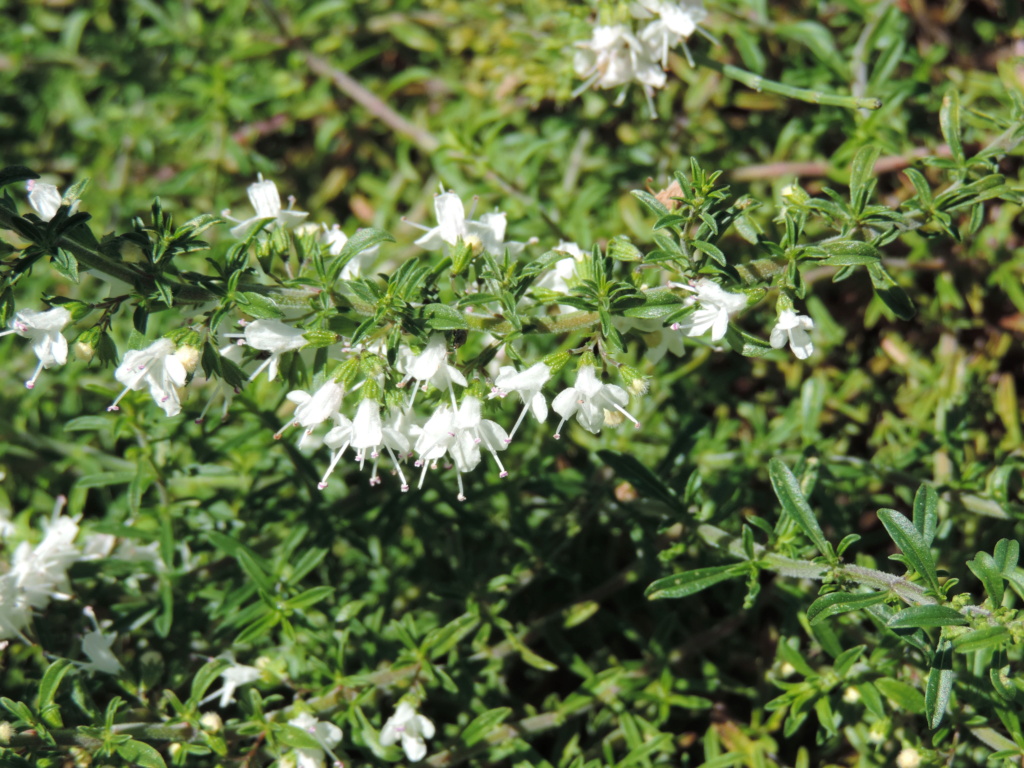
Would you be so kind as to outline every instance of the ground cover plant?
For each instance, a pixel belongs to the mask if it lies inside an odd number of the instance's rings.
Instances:
[[[1024,18],[1014,3],[709,0],[613,2],[326,2],[0,3],[0,225],[0,350],[7,367],[0,411],[0,765],[312,766],[389,764],[559,766],[1021,766],[1024,734],[1021,404],[1024,279],[1020,147],[1024,139]]]

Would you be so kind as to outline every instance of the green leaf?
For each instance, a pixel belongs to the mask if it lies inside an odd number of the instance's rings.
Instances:
[[[867,265],[875,291],[884,304],[901,320],[910,320],[916,315],[916,310],[910,298],[888,273],[880,263]]]
[[[303,729],[293,725],[283,723],[277,724],[274,728],[274,734],[281,743],[293,748],[315,750],[322,753],[322,748],[317,740],[314,736]]]
[[[643,253],[624,235],[618,235],[610,240],[606,249],[608,256],[616,260],[628,262],[639,261],[643,259]]]
[[[952,647],[956,652],[965,653],[998,646],[1011,640],[1011,634],[1005,626],[992,626],[972,631],[958,636],[952,640]]]
[[[499,707],[480,714],[469,723],[461,734],[461,739],[468,747],[486,739],[493,729],[503,722],[511,715],[513,710],[509,707]]]
[[[858,214],[863,211],[877,183],[873,173],[874,166],[881,152],[881,148],[877,144],[873,143],[861,148],[855,155],[851,169],[850,189],[852,208]]]
[[[436,303],[426,305],[422,311],[427,324],[432,330],[457,330],[468,329],[468,322],[464,314],[456,309],[446,304]]]
[[[900,709],[917,714],[923,714],[925,709],[925,700],[921,692],[912,686],[892,678],[884,677],[875,680],[874,685],[884,696],[896,704]]]
[[[84,488],[105,487],[130,483],[136,477],[136,471],[104,472],[86,475],[79,478],[75,485],[76,488]]]
[[[197,671],[193,679],[190,691],[190,701],[194,706],[198,706],[198,702],[203,699],[209,687],[220,675],[223,670],[230,666],[229,662],[223,659],[212,659]]]
[[[843,613],[862,609],[885,602],[887,595],[883,592],[875,592],[863,594],[857,593],[834,592],[818,598],[807,610],[807,617],[809,624],[813,626],[832,616]]]
[[[633,456],[608,450],[602,450],[597,453],[603,461],[615,470],[616,474],[631,483],[641,495],[655,499],[674,509],[680,509],[681,505],[673,491],[646,466]]]
[[[953,160],[959,165],[965,165],[965,155],[962,140],[960,96],[956,88],[952,88],[944,95],[940,112],[940,126],[943,137],[950,148]]]
[[[41,680],[39,688],[39,696],[37,708],[44,720],[53,727],[58,728],[63,727],[59,709],[54,706],[54,699],[61,683],[66,674],[73,667],[70,660],[61,658],[56,660],[48,667]]]
[[[862,655],[867,646],[865,645],[858,645],[842,652],[835,660],[833,666],[834,671],[842,678],[845,678],[853,666]]]
[[[642,190],[634,190],[630,193],[653,213],[658,216],[663,216],[670,213],[669,209],[657,199],[654,195]]]
[[[985,552],[978,552],[973,560],[967,562],[968,567],[979,579],[982,583],[993,607],[1001,606],[1004,590],[1003,576],[993,557]]]
[[[942,638],[939,642],[933,657],[926,687],[925,700],[925,709],[929,725],[933,729],[937,729],[941,723],[948,705],[951,696],[954,676],[952,668],[952,647],[949,640]]]
[[[338,256],[331,262],[328,273],[330,282],[335,282],[347,263],[358,254],[384,242],[395,242],[394,237],[386,231],[374,228],[364,228],[356,231],[346,242]]]
[[[254,292],[242,292],[235,297],[241,311],[258,319],[274,319],[283,317],[284,313],[270,297]]]
[[[40,178],[39,174],[24,166],[15,165],[4,167],[0,172],[0,189],[6,186],[17,183]]]
[[[719,566],[715,566],[693,570],[659,579],[649,585],[645,591],[645,595],[649,600],[682,598],[692,595],[720,582],[730,579],[742,577],[750,573],[750,564],[745,562]]]
[[[772,458],[769,463],[769,476],[773,487],[783,509],[794,521],[822,554],[831,562],[835,562],[835,556],[831,546],[826,539],[813,512],[810,507],[797,480],[788,467],[779,458]]]
[[[727,266],[726,258],[723,252],[716,246],[708,242],[700,240],[692,240],[691,244],[694,248],[710,257],[720,265],[724,267]]]
[[[335,591],[335,587],[325,586],[320,586],[311,588],[288,600],[283,604],[288,608],[294,610],[302,610],[326,599],[332,596]]]
[[[166,768],[166,764],[160,752],[147,743],[136,740],[131,740],[116,746],[116,753],[130,765],[142,768]]]
[[[422,644],[423,651],[432,661],[448,653],[462,639],[476,628],[479,623],[479,617],[470,613],[464,613],[443,627],[432,629],[425,637]]]
[[[51,265],[63,276],[75,283],[79,283],[79,277],[78,262],[75,256],[69,251],[59,247],[51,257]]]
[[[925,581],[930,589],[937,594],[941,593],[935,564],[930,551],[922,536],[912,522],[899,512],[889,509],[881,509],[877,514],[890,536],[900,549],[910,565]]]
[[[934,605],[916,605],[903,609],[892,616],[887,622],[887,626],[892,629],[907,629],[952,626],[963,626],[969,623],[968,619],[958,611],[948,606]]]
[[[928,484],[921,484],[915,496],[913,510],[913,522],[915,527],[921,535],[922,540],[926,546],[930,546],[934,539],[938,518],[938,497],[936,489]]]
[[[817,246],[827,254],[826,258],[821,259],[817,262],[822,265],[841,266],[848,266],[867,265],[880,262],[882,256],[873,245],[862,241],[844,240],[823,243]]]

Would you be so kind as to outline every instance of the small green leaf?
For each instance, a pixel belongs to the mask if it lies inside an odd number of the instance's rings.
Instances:
[[[166,768],[166,763],[158,750],[147,743],[136,740],[130,740],[115,747],[117,754],[130,765],[142,768]]]
[[[0,172],[0,189],[8,185],[40,178],[38,174],[24,166],[14,165],[5,167]]]
[[[456,309],[446,304],[436,303],[426,305],[422,311],[427,324],[432,330],[457,330],[468,329],[468,322],[464,314]]]
[[[210,686],[230,664],[226,660],[220,659],[213,659],[203,666],[195,675],[193,679],[190,691],[190,701],[193,705],[198,706],[198,702],[205,696],[207,690]]]
[[[860,593],[854,594],[842,592],[834,592],[818,598],[807,610],[807,620],[813,626],[832,616],[843,613],[862,609],[885,602],[887,597],[884,592]]]
[[[386,231],[374,228],[364,228],[356,231],[346,242],[338,256],[331,263],[329,269],[329,278],[331,282],[335,281],[341,273],[345,265],[360,253],[376,246],[383,242],[395,242],[394,237]]]
[[[670,213],[669,209],[657,199],[654,195],[642,190],[633,190],[631,194],[653,213],[658,216],[663,216]]]
[[[901,320],[910,320],[916,315],[916,310],[910,298],[888,273],[880,262],[867,265],[873,286],[877,294],[884,304]]]
[[[275,726],[274,731],[275,736],[281,743],[293,748],[300,749],[316,750],[321,754],[323,750],[320,744],[314,736],[303,729],[293,725],[281,723]]]
[[[963,626],[969,623],[968,619],[958,611],[948,606],[934,605],[916,605],[903,609],[892,616],[887,622],[887,626],[892,629],[903,629],[926,628],[950,626]]]
[[[968,567],[979,579],[982,583],[993,607],[999,607],[1002,602],[1004,590],[1003,576],[993,557],[985,552],[978,552],[973,560],[967,562]]]
[[[830,562],[835,562],[835,556],[831,546],[826,539],[813,512],[810,507],[797,480],[788,467],[779,458],[772,458],[769,463],[769,476],[773,487],[783,509],[794,521],[817,548]]]
[[[79,282],[78,262],[75,256],[69,251],[59,247],[51,257],[51,265],[63,276],[75,283]]]
[[[723,252],[716,246],[708,242],[700,240],[694,240],[690,243],[695,249],[707,255],[720,265],[724,267],[727,266],[726,258]]]
[[[940,639],[933,658],[926,686],[925,703],[925,709],[929,724],[932,729],[937,729],[941,723],[948,705],[951,696],[954,676],[952,668],[952,646],[948,639]]]
[[[242,292],[236,296],[239,309],[243,312],[258,319],[274,319],[283,317],[284,313],[270,297],[254,292]]]
[[[311,588],[286,601],[284,605],[288,608],[294,610],[302,610],[326,599],[332,596],[335,591],[335,587],[325,586],[320,586]]]
[[[819,260],[818,264],[836,266],[848,266],[867,265],[880,262],[882,256],[873,245],[862,241],[843,240],[823,243],[819,247],[827,254],[826,258]]]
[[[745,576],[750,573],[750,563],[736,563],[722,566],[715,566],[693,570],[660,579],[650,584],[645,591],[645,595],[649,600],[682,598],[692,595],[720,582]]]
[[[958,90],[952,88],[944,95],[940,112],[940,128],[943,136],[950,149],[953,160],[959,165],[963,165],[965,161],[965,155],[962,142],[961,119],[961,110]]]
[[[882,694],[896,704],[899,708],[911,713],[924,714],[925,704],[924,697],[921,692],[912,686],[892,678],[883,677],[875,680],[874,684]]]
[[[851,169],[850,191],[853,210],[858,214],[863,211],[877,183],[873,173],[874,166],[881,152],[881,148],[877,144],[873,143],[861,148],[855,155]]]
[[[938,519],[938,497],[936,489],[928,484],[921,484],[915,496],[913,510],[913,524],[920,534],[925,545],[930,546],[934,538]]]
[[[952,640],[952,647],[956,652],[965,653],[1001,645],[1012,639],[1009,631],[1003,626],[991,626],[960,635]]]
[[[64,727],[61,719],[59,709],[54,706],[55,696],[64,677],[73,666],[70,660],[61,658],[56,660],[48,667],[41,680],[39,690],[39,696],[37,708],[44,720],[53,727],[57,728]]]
[[[432,629],[425,637],[422,644],[423,651],[432,661],[446,654],[457,645],[459,641],[475,629],[479,623],[479,617],[474,614],[467,613],[458,617],[443,627]]]
[[[893,540],[901,550],[910,565],[925,581],[930,589],[937,594],[941,593],[935,564],[930,551],[922,536],[912,522],[899,512],[889,509],[878,510],[878,516]]]
[[[480,714],[469,723],[461,734],[461,739],[467,746],[471,746],[485,739],[492,731],[512,714],[512,709],[508,707],[499,707]]]

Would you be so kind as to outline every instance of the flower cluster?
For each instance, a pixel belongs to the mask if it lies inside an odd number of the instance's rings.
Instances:
[[[509,474],[501,457],[530,413],[539,423],[548,420],[550,408],[559,418],[553,437],[558,440],[566,423],[573,419],[591,434],[629,421],[639,428],[639,421],[628,409],[630,397],[644,394],[647,382],[638,371],[611,359],[598,338],[576,350],[575,378],[549,401],[545,390],[572,356],[566,352],[526,365],[511,365],[506,348],[469,370],[460,369],[445,332],[419,332],[419,341],[394,333],[371,333],[357,344],[300,318],[264,319],[238,320],[241,331],[214,338],[202,327],[177,329],[143,347],[127,351],[113,373],[122,388],[107,410],[117,411],[128,392],[146,391],[169,417],[179,414],[189,384],[219,378],[198,422],[219,394],[223,394],[225,416],[237,387],[262,377],[275,382],[286,356],[328,346],[328,366],[320,366],[310,389],[296,389],[286,396],[295,408],[275,436],[277,440],[292,426],[301,428],[300,445],[314,448],[324,444],[331,453],[319,485],[325,489],[333,472],[346,455],[368,472],[371,486],[382,482],[380,464],[385,460],[403,491],[423,486],[429,469],[454,469],[460,501],[467,498],[463,476],[483,464],[492,464],[502,478]],[[687,283],[669,283],[675,303],[667,307],[675,321],[668,327],[658,316],[612,317],[618,333],[632,333],[647,345],[646,357],[654,363],[667,352],[683,355],[683,338],[708,335],[714,345],[725,340],[732,318],[755,300],[745,292],[727,290],[717,280],[704,276]],[[474,219],[476,203],[468,212],[456,192],[442,190],[434,199],[436,227],[417,226],[425,232],[415,244],[444,252],[453,262],[486,254],[490,264],[515,256],[530,244],[506,240],[506,214],[494,210]],[[515,298],[529,312],[529,295],[560,304],[548,308],[549,316],[578,313],[579,294],[596,284],[600,252],[588,253],[574,243],[561,241],[546,258],[548,270],[534,273],[530,293]],[[636,4],[633,14],[649,22],[639,37],[625,29],[606,31],[631,53],[624,59],[614,53],[601,68],[602,77],[620,78],[640,65],[639,40],[684,40],[704,16],[701,5],[651,1]],[[305,223],[306,212],[284,209],[275,183],[262,177],[248,188],[255,215],[231,228],[234,236],[248,239],[259,226],[301,229],[328,255],[340,256],[349,239],[339,228]],[[44,311],[22,310],[12,316],[9,333],[30,339],[39,364],[26,385],[33,387],[43,369],[66,362],[69,345],[62,332],[75,316],[63,305]],[[811,318],[796,313],[791,296],[781,291],[769,344],[777,349],[789,345],[799,360],[812,355]],[[378,256],[375,246],[347,256],[337,275],[351,287],[370,271]],[[30,201],[41,217],[54,214],[63,200],[56,188],[38,184],[30,190]],[[500,399],[515,394],[522,406],[510,430],[491,417]],[[200,367],[211,359],[200,351],[210,341],[221,350],[213,372]],[[617,370],[624,387],[604,381],[602,370]],[[95,327],[80,335],[75,349],[91,340]],[[476,290],[486,290],[486,279],[477,271]],[[9,631],[18,632],[25,622],[12,618]],[[229,378],[220,369],[230,364],[235,375]]]
[[[654,118],[653,92],[665,85],[669,53],[671,49],[681,46],[692,66],[692,57],[685,43],[707,16],[701,0],[637,0],[630,5],[631,17],[643,23],[638,29],[626,24],[599,25],[594,28],[591,39],[576,43],[578,49],[574,58],[574,70],[585,81],[573,94],[577,95],[591,86],[602,89],[623,87],[615,103],[622,104],[629,84],[636,83],[642,87],[652,116]]]

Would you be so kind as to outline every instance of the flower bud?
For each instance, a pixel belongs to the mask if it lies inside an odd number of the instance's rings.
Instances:
[[[636,369],[627,365],[621,365],[618,370],[619,374],[623,380],[626,388],[632,396],[638,396],[646,393],[649,387],[647,378]]]
[[[320,329],[312,329],[307,331],[303,334],[303,338],[308,342],[308,346],[312,348],[320,348],[329,346],[340,342],[340,335],[332,331]]]
[[[2,721],[0,724],[0,744],[8,744],[15,732],[13,727],[9,721]]]
[[[223,721],[220,715],[214,711],[210,711],[204,713],[200,718],[199,723],[201,728],[205,731],[211,733],[219,733],[223,728]]]
[[[200,350],[196,346],[185,345],[177,348],[174,354],[182,364],[188,374],[190,374],[194,372],[200,360],[201,356]]]
[[[845,689],[842,696],[842,700],[846,703],[851,704],[857,703],[861,698],[860,692],[855,687],[851,686]]]
[[[896,765],[900,768],[917,768],[921,765],[922,759],[920,752],[913,748],[903,748],[896,759]]]

